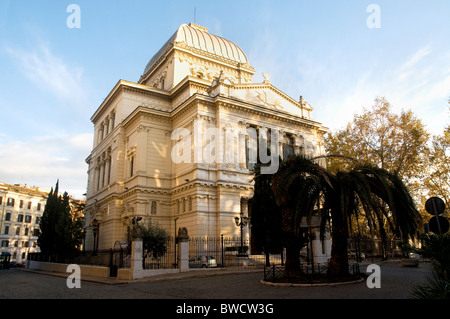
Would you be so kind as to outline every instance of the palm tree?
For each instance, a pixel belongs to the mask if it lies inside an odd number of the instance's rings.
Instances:
[[[310,218],[314,212],[321,216],[321,230],[322,234],[327,220],[331,220],[331,230],[332,246],[331,257],[328,271],[330,276],[344,277],[348,275],[348,269],[347,246],[350,233],[354,231],[350,226],[352,218],[364,217],[372,233],[377,231],[384,240],[386,236],[386,223],[394,234],[402,238],[412,237],[416,234],[420,219],[420,215],[417,210],[407,188],[398,176],[380,168],[371,165],[356,163],[353,168],[348,171],[339,171],[333,174],[310,159],[300,156],[295,156],[280,165],[280,170],[273,176],[273,185],[277,203],[282,210],[283,230],[290,236],[301,238],[300,222],[303,217]],[[294,261],[289,261],[289,265],[294,267],[288,271],[297,271],[295,267],[299,266],[298,247],[292,245],[290,254],[286,254],[286,267],[288,263],[288,258],[294,258]]]
[[[272,187],[272,176],[267,174],[260,174],[260,164],[255,165],[254,190],[254,195],[251,202],[252,211],[250,220],[254,244],[257,249],[261,249],[264,253],[266,257],[266,266],[270,266],[270,262],[269,257],[271,252],[282,248],[281,235],[281,218],[279,209],[276,203],[274,193]]]
[[[300,268],[299,252],[307,243],[307,229],[300,227],[301,220],[304,218],[310,219],[316,213],[322,214],[321,223],[322,235],[327,217],[326,210],[321,209],[321,203],[325,192],[331,188],[331,176],[327,170],[307,159],[300,156],[293,156],[289,160],[281,162],[278,172],[273,177],[272,184],[277,204],[280,209],[281,214],[283,241],[286,247],[286,253],[285,274],[291,276],[301,276],[302,272]]]

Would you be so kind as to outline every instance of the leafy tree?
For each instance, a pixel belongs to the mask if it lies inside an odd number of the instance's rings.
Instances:
[[[411,110],[403,111],[398,115],[392,112],[392,105],[383,97],[377,97],[373,106],[369,109],[364,108],[363,113],[355,115],[353,121],[348,124],[346,128],[335,133],[329,133],[326,138],[326,153],[332,155],[339,155],[353,158],[360,162],[371,164],[387,170],[398,175],[411,187],[422,169],[425,157],[429,135],[422,121],[415,116]],[[336,157],[330,157],[327,163],[327,167],[332,170],[340,170],[348,167],[349,161],[342,162]]]
[[[424,167],[423,176],[424,184],[431,196],[437,196],[443,199],[448,208],[450,205],[450,125],[444,131],[442,135],[434,136],[432,142],[427,158],[426,164]]]
[[[329,133],[326,138],[326,154],[331,155],[327,159],[327,168],[334,172],[345,170],[351,170],[356,162],[346,160],[351,157],[358,162],[374,165],[398,176],[407,186],[411,195],[416,203],[424,203],[426,190],[426,176],[425,172],[429,169],[428,148],[429,135],[422,121],[415,116],[411,110],[403,111],[399,114],[394,113],[390,104],[384,97],[377,97],[373,105],[369,108],[364,108],[362,114],[356,114],[346,128],[333,133]],[[368,236],[367,229],[367,222],[361,218],[353,222],[361,231],[361,236]],[[385,228],[387,233],[376,234],[383,238],[387,236],[394,237],[389,227],[378,229],[383,233]],[[390,222],[382,216],[380,221],[386,224]]]
[[[129,230],[128,235],[130,242],[132,238],[142,238],[143,242],[143,247],[145,254],[153,257],[157,258],[164,255],[167,250],[167,240],[169,237],[169,233],[156,222],[150,219],[148,219],[145,223],[132,226],[128,228]]]

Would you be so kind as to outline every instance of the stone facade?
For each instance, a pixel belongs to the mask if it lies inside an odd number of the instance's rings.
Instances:
[[[264,73],[264,83],[252,83],[253,70],[244,52],[230,41],[208,33],[206,28],[192,24],[181,26],[155,56],[151,59],[137,83],[123,80],[118,82],[91,118],[95,132],[92,152],[86,160],[89,166],[85,218],[87,234],[86,249],[107,249],[113,247],[115,242],[123,240],[133,217],[151,218],[175,235],[176,228],[185,227],[193,237],[226,235],[241,236],[233,218],[240,216],[241,210],[247,217],[249,200],[253,197],[253,169],[256,156],[276,168],[276,161],[261,150],[270,147],[272,152],[284,157],[294,153],[320,155],[324,152],[323,137],[327,129],[311,118],[312,107],[301,97],[296,101],[270,83],[270,76]]]
[[[25,263],[28,253],[39,252],[40,250],[37,241],[40,232],[39,223],[46,204],[46,197],[48,193],[37,188],[19,185],[12,185],[4,183],[0,183],[0,235],[1,245],[0,252],[11,253],[11,262],[19,264]]]

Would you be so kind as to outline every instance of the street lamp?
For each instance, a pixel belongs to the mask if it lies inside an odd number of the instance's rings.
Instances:
[[[240,217],[235,217],[235,223],[237,227],[240,227],[241,241],[241,245],[237,256],[240,257],[248,257],[248,255],[245,250],[243,244],[243,228],[247,226],[248,224],[248,217],[243,216],[243,212],[240,212]]]
[[[93,227],[93,235],[94,241],[93,254],[91,255],[95,256],[97,251],[97,237],[98,231],[98,227],[97,225]]]
[[[138,222],[142,220],[142,217],[133,217],[132,220],[132,224],[134,225],[138,225]]]
[[[177,238],[177,232],[176,234],[177,228],[177,220],[180,218],[178,217],[177,216],[174,220],[174,268],[177,268],[177,245],[178,241]]]

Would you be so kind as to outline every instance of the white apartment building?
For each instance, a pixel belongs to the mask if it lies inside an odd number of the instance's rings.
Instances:
[[[33,187],[18,185],[12,185],[0,182],[0,243],[1,241],[0,253],[7,252],[11,254],[11,261],[20,264],[25,263],[28,253],[39,252],[39,248],[37,245],[37,241],[39,234],[39,223],[45,207],[48,190]]]

